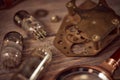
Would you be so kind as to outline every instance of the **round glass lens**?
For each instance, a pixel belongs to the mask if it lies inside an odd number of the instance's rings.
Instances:
[[[93,73],[92,74],[84,72],[80,72],[82,73],[78,73],[70,74],[64,77],[62,80],[103,80],[101,79],[99,78],[101,77],[97,77],[99,76]]]
[[[57,78],[56,80],[111,80],[105,75],[103,74],[105,73],[103,73],[98,70],[86,67],[77,67],[70,69],[62,72]]]

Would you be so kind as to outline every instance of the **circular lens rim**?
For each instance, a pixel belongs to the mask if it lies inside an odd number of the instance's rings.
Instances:
[[[81,71],[90,73],[94,73],[98,75],[98,79],[99,78],[102,80],[113,80],[111,76],[108,72],[103,69],[99,68],[101,67],[95,66],[72,66],[74,67],[70,67],[61,71],[55,78],[55,80],[65,80],[62,78],[66,78],[64,77],[70,74],[75,74],[77,72],[78,75],[80,72]]]

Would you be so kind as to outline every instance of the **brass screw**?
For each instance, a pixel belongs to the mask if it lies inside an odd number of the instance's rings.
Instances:
[[[67,7],[71,8],[71,6],[74,10],[76,7],[72,4],[74,3],[69,2],[67,5]]]
[[[60,18],[59,17],[55,15],[56,16],[52,16],[51,18],[51,22],[59,22],[60,20]]]
[[[96,21],[92,21],[92,24],[96,24]]]
[[[72,7],[73,5],[70,1],[67,5],[67,7]]]
[[[119,20],[117,19],[113,19],[112,22],[112,24],[117,25],[119,24]]]
[[[100,36],[98,35],[93,35],[92,38],[92,40],[96,42],[100,40]]]

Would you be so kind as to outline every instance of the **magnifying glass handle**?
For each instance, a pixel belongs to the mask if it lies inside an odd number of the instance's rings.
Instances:
[[[51,59],[52,55],[51,51],[47,49],[48,50],[44,50],[46,51],[44,52],[46,56],[44,58],[40,63],[38,66],[29,79],[30,80],[36,80],[44,68],[46,63],[47,63],[47,61]]]
[[[109,58],[107,62],[108,62],[108,64],[114,68],[113,71],[120,65],[120,48],[118,49],[117,50],[110,58]]]
[[[114,74],[113,73],[117,68],[120,64],[120,48],[118,49],[117,50],[109,59],[108,59],[101,64],[98,66],[100,66],[104,69],[107,70],[110,74]]]
[[[111,58],[118,62],[119,65],[120,63],[120,48],[109,58]]]

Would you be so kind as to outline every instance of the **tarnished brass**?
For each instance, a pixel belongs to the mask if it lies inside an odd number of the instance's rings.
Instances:
[[[51,22],[55,22],[55,23],[60,21],[60,17],[56,15],[51,17]]]
[[[70,0],[66,5],[67,9],[68,7],[68,12],[69,12],[67,16],[66,15],[59,29],[55,39],[54,42],[55,47],[56,47],[67,56],[92,56],[96,55],[109,44],[118,36],[120,35],[120,30],[119,26],[120,18],[107,4],[105,0],[99,0],[98,4],[95,3],[89,0],[85,0],[87,1],[80,6],[78,8],[75,3],[77,1],[75,0]]]

